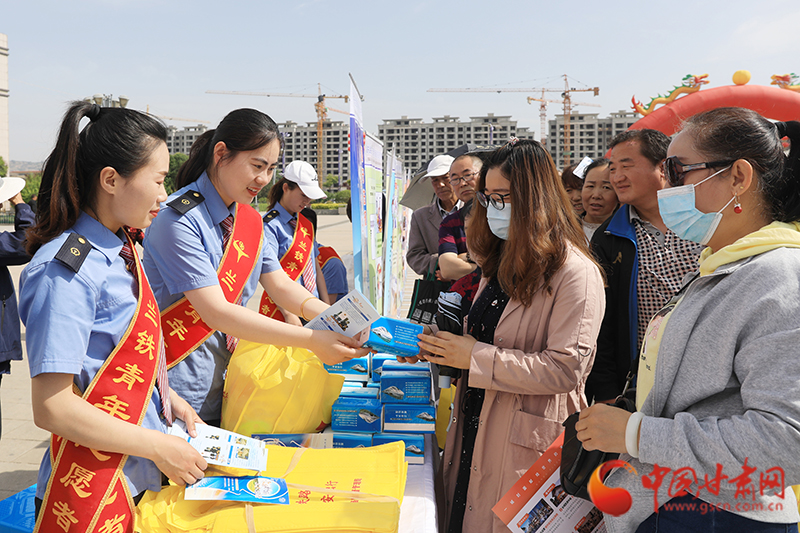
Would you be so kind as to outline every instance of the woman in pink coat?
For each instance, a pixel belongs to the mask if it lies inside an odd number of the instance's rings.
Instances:
[[[422,352],[428,361],[463,369],[456,398],[453,423],[447,437],[444,458],[445,509],[441,509],[449,532],[506,532],[506,527],[490,509],[562,432],[561,424],[567,416],[587,406],[584,394],[585,382],[591,367],[605,303],[602,276],[587,247],[584,236],[550,155],[538,142],[514,139],[493,153],[483,167],[478,184],[478,199],[467,235],[468,248],[481,267],[483,277],[467,320],[463,337],[444,332],[420,336]]]

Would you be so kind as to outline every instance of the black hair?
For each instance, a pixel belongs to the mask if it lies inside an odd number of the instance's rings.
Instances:
[[[271,187],[268,193],[268,199],[269,209],[273,208],[281,201],[283,194],[283,185],[287,183],[289,190],[293,190],[297,188],[298,184],[283,177]]]
[[[153,117],[134,110],[123,108],[102,108],[96,104],[84,101],[71,103],[62,121],[55,147],[44,164],[38,202],[37,223],[27,231],[27,249],[31,255],[43,245],[56,237],[75,224],[82,210],[94,207],[101,169],[112,166],[122,177],[128,177],[147,164],[151,155],[160,142],[166,142],[167,130],[163,123]],[[80,120],[86,116],[91,121],[80,131]]]
[[[754,111],[745,108],[729,107],[710,110],[694,116],[686,121],[683,131],[690,135],[695,149],[712,160],[731,161],[743,159],[749,162],[755,171],[766,206],[766,214],[773,220],[784,222],[800,221],[800,122],[794,121],[773,123]],[[790,139],[790,153],[786,156],[781,140],[784,136]]]
[[[197,139],[192,146],[189,158],[180,168],[176,177],[176,187],[181,188],[197,180],[204,172],[212,170],[214,146],[219,142],[224,142],[228,150],[226,158],[233,158],[237,153],[258,149],[277,139],[283,149],[283,140],[279,132],[277,124],[267,115],[255,109],[244,108],[235,110],[226,115],[216,129],[208,130]]]
[[[585,168],[584,173],[584,182],[588,175],[589,171],[597,168],[610,165],[610,160],[605,158],[599,158],[594,160]]]
[[[580,190],[583,185],[583,180],[573,173],[574,170],[577,166],[577,164],[571,164],[564,169],[561,174],[561,180],[563,185],[565,189],[570,188]]]
[[[630,141],[635,141],[639,143],[641,154],[651,162],[654,166],[658,165],[666,158],[668,148],[670,143],[670,139],[667,135],[660,131],[651,129],[637,129],[625,131],[614,136],[611,141],[609,148],[612,149],[619,144]]]
[[[307,218],[311,223],[313,227],[315,236],[317,231],[317,214],[314,210],[309,207],[307,207],[301,210],[301,214]]]

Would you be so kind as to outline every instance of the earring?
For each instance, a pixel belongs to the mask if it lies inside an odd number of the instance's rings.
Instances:
[[[738,214],[742,213],[742,209],[743,210],[738,198],[738,195],[735,195],[734,204],[734,213]]]

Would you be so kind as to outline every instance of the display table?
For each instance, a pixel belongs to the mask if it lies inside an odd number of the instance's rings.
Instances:
[[[435,435],[431,434],[425,437],[425,463],[421,465],[409,465],[404,497],[401,507],[399,526],[399,533],[438,533],[437,513],[434,486],[435,471],[433,454],[438,452],[438,446]]]

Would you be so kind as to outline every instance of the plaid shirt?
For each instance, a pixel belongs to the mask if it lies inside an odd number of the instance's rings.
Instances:
[[[638,253],[638,277],[637,281],[638,319],[638,337],[637,354],[640,350],[649,321],[669,300],[678,291],[685,276],[697,269],[699,254],[703,247],[696,243],[682,239],[669,229],[664,233],[648,222],[642,220],[632,207],[631,218],[636,234]]]

